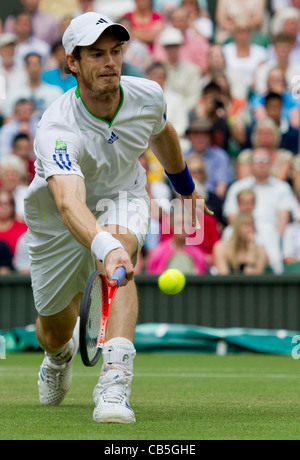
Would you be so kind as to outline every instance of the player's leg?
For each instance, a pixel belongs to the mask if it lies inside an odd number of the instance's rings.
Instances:
[[[100,216],[98,220],[99,224],[112,234],[116,238],[121,241],[122,245],[129,255],[134,265],[136,264],[137,256],[143,246],[145,240],[147,235],[150,222],[150,201],[148,195],[140,197],[133,196],[125,194],[120,196],[119,200],[115,200],[112,207],[108,209],[102,222]],[[138,312],[138,301],[135,282],[133,279],[126,286],[119,289],[116,294],[110,314],[106,336],[106,341],[120,337],[125,338],[133,342]]]
[[[72,363],[77,353],[79,342],[79,334],[77,321],[80,303],[80,297],[79,293],[83,291],[86,280],[91,272],[95,269],[95,263],[91,253],[76,241],[68,231],[63,232],[57,235],[47,235],[30,230],[26,236],[31,262],[31,276],[35,305],[38,315],[36,330],[38,340],[45,352],[45,357],[40,368],[38,383],[40,401],[44,405],[56,405],[61,403],[70,388],[72,376]]]
[[[37,339],[42,348],[50,355],[56,355],[61,349],[65,347],[72,337],[79,313],[81,294],[79,292],[73,299],[69,305],[62,311],[54,315],[48,316],[43,316],[39,314],[36,323],[36,333]]]
[[[59,405],[63,400],[70,389],[72,378],[72,364],[78,350],[79,342],[79,329],[78,316],[81,294],[76,295],[67,308],[55,315],[47,317],[39,315],[37,322],[37,338],[41,346],[45,351],[45,357],[40,368],[38,382],[40,402],[44,405]]]
[[[102,351],[103,363],[98,383],[94,390],[93,396],[95,408],[93,415],[94,422],[103,422],[134,423],[135,419],[134,413],[129,404],[129,400],[131,392],[131,385],[133,374],[133,360],[136,354],[135,348],[133,342],[138,310],[138,301],[135,281],[131,280],[125,287],[121,287],[116,293],[109,318],[105,344]],[[136,237],[129,229],[126,235],[114,232],[112,227],[108,226],[106,230],[110,231],[120,240],[134,262],[138,248],[138,242]]]
[[[138,300],[136,287],[134,279],[128,282],[127,286],[118,290],[115,296],[108,323],[106,337],[106,341],[116,337],[123,337],[133,342],[134,338],[135,329],[138,313]]]
[[[138,301],[136,288],[134,278],[126,286],[119,289],[116,293],[108,322],[106,337],[106,341],[107,341],[116,337],[123,337],[133,342],[136,323],[138,312]],[[114,236],[121,241],[122,245],[129,255],[132,261],[134,262],[138,248],[138,243],[135,235],[129,230],[128,230],[126,234],[120,234],[117,228],[117,232]],[[112,232],[113,228],[107,225],[106,230]]]

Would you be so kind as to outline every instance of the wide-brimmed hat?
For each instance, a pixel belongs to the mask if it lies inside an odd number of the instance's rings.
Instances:
[[[186,135],[190,134],[191,133],[199,133],[197,132],[211,133],[214,129],[213,125],[209,120],[205,119],[197,119],[199,118],[192,120],[190,124],[186,130]]]
[[[11,44],[16,44],[17,42],[17,38],[14,34],[10,33],[3,33],[1,34],[0,35],[0,48]]]
[[[162,32],[160,36],[160,40],[162,45],[165,46],[171,46],[178,45],[178,46],[182,45],[184,41],[184,37],[182,33],[178,28],[172,27],[166,27]]]

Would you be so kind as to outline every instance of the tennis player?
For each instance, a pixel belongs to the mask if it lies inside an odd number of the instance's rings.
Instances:
[[[193,221],[196,226],[196,200],[200,199],[183,158],[175,129],[167,122],[165,98],[159,85],[149,80],[131,77],[121,77],[122,55],[122,44],[130,39],[127,29],[99,13],[86,13],[72,20],[63,37],[69,71],[76,76],[79,85],[62,96],[47,109],[39,124],[35,140],[36,174],[25,200],[25,218],[29,229],[26,236],[31,262],[32,287],[37,311],[37,337],[46,355],[40,369],[38,381],[40,402],[44,405],[57,405],[62,402],[71,385],[73,360],[78,350],[78,316],[81,296],[86,281],[97,260],[109,279],[117,267],[124,265],[127,275],[124,285],[117,292],[111,312],[107,332],[107,339],[103,349],[103,364],[98,382],[93,392],[94,408],[93,419],[97,422],[135,423],[135,415],[129,404],[134,359],[136,352],[133,344],[138,308],[138,303],[134,278],[134,265],[138,251],[142,248],[148,230],[150,203],[145,189],[146,181],[145,171],[138,160],[149,144],[166,171],[176,191],[193,202]]]

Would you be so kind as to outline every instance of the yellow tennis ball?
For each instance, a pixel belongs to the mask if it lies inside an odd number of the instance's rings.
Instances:
[[[173,295],[179,293],[184,288],[186,281],[185,275],[179,270],[175,269],[168,269],[160,275],[158,281],[158,285],[162,292],[167,293],[165,294]]]

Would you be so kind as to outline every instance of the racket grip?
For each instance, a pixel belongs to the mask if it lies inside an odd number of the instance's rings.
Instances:
[[[124,280],[126,276],[126,271],[124,267],[118,267],[115,271],[111,279],[111,281],[117,281],[118,287],[120,287],[123,283]]]

